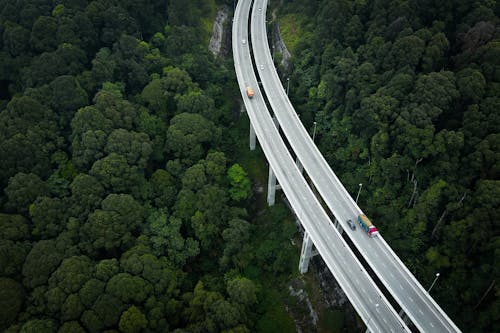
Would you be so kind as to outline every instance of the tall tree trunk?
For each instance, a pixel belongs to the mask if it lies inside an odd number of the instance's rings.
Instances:
[[[432,240],[434,238],[444,219],[447,216],[448,212],[448,208],[445,208],[445,209],[441,215],[440,219],[438,221],[432,231],[431,236]],[[457,204],[459,205],[462,203],[466,196],[467,192],[464,192],[463,196],[461,198],[458,202]]]
[[[474,307],[473,310],[477,310],[476,309],[481,303],[484,299],[494,286],[496,281],[497,280],[493,280],[489,287],[478,302]]]

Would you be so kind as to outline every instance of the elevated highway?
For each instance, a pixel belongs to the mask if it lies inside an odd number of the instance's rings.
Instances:
[[[248,23],[251,1],[238,1],[235,12],[232,37],[235,68],[240,89],[251,124],[272,170],[278,179],[283,190],[305,230],[307,237],[314,245],[344,291],[361,318],[366,322],[372,332],[411,332],[406,325],[368,274],[331,221],[295,163],[277,129],[270,115],[259,87],[252,63],[248,39]],[[246,89],[249,85],[254,91],[254,98],[249,98],[246,93]]]
[[[359,227],[354,231],[347,227],[345,222],[349,219],[356,221],[358,215],[363,213],[332,170],[314,143],[309,134],[302,124],[289,99],[284,89],[274,66],[267,38],[266,25],[266,11],[268,0],[255,0],[251,17],[251,38],[254,58],[257,70],[267,98],[277,120],[292,149],[317,190],[328,207],[358,250],[386,288],[418,329],[422,332],[460,332],[460,330],[432,298],[389,246],[381,235],[370,239]]]

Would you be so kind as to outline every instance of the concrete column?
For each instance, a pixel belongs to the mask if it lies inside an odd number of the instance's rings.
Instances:
[[[256,144],[256,136],[255,131],[250,121],[250,135],[249,133],[250,150],[255,150]]]
[[[274,117],[272,118],[275,125],[278,130],[279,130],[279,122],[276,116],[272,116]]]
[[[270,165],[269,168],[268,186],[268,190],[267,201],[269,206],[273,206],[275,203],[276,182],[276,177]]]
[[[298,157],[296,159],[296,164],[301,174],[303,171],[303,166]]]
[[[309,236],[309,235],[305,230],[302,246],[301,254],[299,264],[299,270],[301,274],[303,274],[307,272],[310,259],[314,256],[313,249],[313,243]]]
[[[335,218],[335,222],[334,224],[339,233],[342,234],[344,230],[343,229],[338,220],[336,219]]]

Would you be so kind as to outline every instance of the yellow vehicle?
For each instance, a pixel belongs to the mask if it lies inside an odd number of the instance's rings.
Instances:
[[[247,95],[250,99],[251,98],[254,96],[254,92],[252,88],[251,87],[247,87],[246,90]]]

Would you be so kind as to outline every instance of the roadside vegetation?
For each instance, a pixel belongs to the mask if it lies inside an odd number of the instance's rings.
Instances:
[[[498,219],[500,199],[499,163],[500,136],[499,99],[500,67],[499,4],[495,1],[449,1],[442,3],[427,1],[357,1],[331,0],[311,1],[284,1],[277,14],[286,44],[292,46],[293,71],[290,75],[290,96],[305,125],[310,128],[317,121],[316,143],[351,194],[355,194],[363,183],[359,204],[380,229],[388,242],[426,288],[439,271],[440,277],[432,292],[433,296],[464,332],[493,332],[499,325],[499,255]],[[290,23],[290,17],[307,18],[299,29]],[[297,32],[311,30],[302,39]]]

